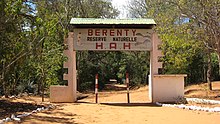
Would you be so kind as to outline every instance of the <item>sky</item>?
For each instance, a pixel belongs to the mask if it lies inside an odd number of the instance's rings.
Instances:
[[[127,6],[128,0],[112,0],[112,2],[113,6],[117,8],[120,12],[119,18],[126,18],[127,17],[127,13],[128,13],[125,8],[126,4]]]

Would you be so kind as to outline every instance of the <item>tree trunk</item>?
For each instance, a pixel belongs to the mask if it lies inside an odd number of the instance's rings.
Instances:
[[[217,54],[218,60],[218,68],[219,66],[218,71],[219,71],[218,74],[220,77],[220,53]]]
[[[206,64],[203,64],[203,82],[207,82],[207,73]]]
[[[211,54],[209,50],[208,55],[208,61],[207,65],[208,63],[207,73],[207,77],[208,89],[211,90],[212,90],[211,76]]]
[[[77,67],[77,90],[81,90],[79,86],[80,86],[80,74],[79,76],[80,68],[80,61],[82,52],[80,50],[78,53]]]
[[[38,81],[37,86],[37,94],[40,95],[41,87],[41,81]]]
[[[42,102],[44,102],[44,82],[42,82]]]
[[[5,96],[5,98],[8,98],[8,94],[9,96],[7,86],[6,84],[8,83],[6,83],[4,77],[5,79],[5,73],[7,73],[7,68],[6,70],[2,72],[2,77],[1,77],[3,88],[3,92]],[[3,67],[4,69],[4,65],[5,65],[3,62]]]
[[[42,102],[44,102],[44,95],[45,87],[44,89],[45,85],[45,76],[44,73],[42,78],[41,82],[42,80],[41,84],[42,96]]]

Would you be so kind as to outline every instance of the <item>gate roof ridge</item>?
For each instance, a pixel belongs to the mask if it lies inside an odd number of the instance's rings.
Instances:
[[[153,19],[147,18],[135,18],[119,19],[103,18],[72,18],[70,22],[70,24],[75,25],[80,25],[78,24],[83,25],[83,24],[88,25],[98,25],[102,24],[101,25],[105,24],[116,25],[156,25],[155,21]]]
[[[154,20],[149,18],[134,18],[120,19],[102,18],[72,18],[70,22],[70,23],[72,26],[72,28],[129,28],[146,29],[152,29],[156,24]]]

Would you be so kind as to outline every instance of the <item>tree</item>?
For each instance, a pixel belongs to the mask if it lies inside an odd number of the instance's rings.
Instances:
[[[92,17],[96,18],[103,17],[101,18],[109,17],[107,18],[113,17],[117,14],[115,9],[111,6],[110,2],[105,1],[101,0],[94,0],[90,1],[86,0],[78,0],[74,1],[66,0],[61,1],[46,1],[36,2],[36,7],[38,12],[36,14],[37,18],[36,23],[36,28],[38,28],[36,31],[39,37],[39,39],[43,38],[42,44],[37,51],[38,53],[36,57],[37,61],[34,67],[36,67],[40,79],[39,82],[42,88],[42,92],[43,94],[45,84],[47,86],[51,84],[58,83],[57,75],[55,73],[61,68],[62,64],[62,52],[63,48],[62,46],[63,36],[65,36],[70,28],[69,21],[71,17]]]
[[[195,60],[197,60],[197,62],[201,61],[202,67],[200,70],[200,77],[204,77],[202,71],[207,69],[207,76],[208,80],[211,80],[210,72],[210,64],[211,60],[206,58],[210,58],[208,53],[213,51],[209,48],[214,48],[211,46],[217,42],[213,42],[209,39],[219,36],[218,34],[219,30],[215,30],[219,28],[219,17],[216,16],[218,9],[219,5],[217,1],[205,1],[201,4],[202,1],[195,1],[183,0],[179,1],[175,0],[145,0],[147,1],[139,0],[131,0],[129,7],[131,13],[136,14],[136,17],[145,17],[154,18],[158,26],[154,29],[158,32],[163,43],[162,49],[165,56],[163,60],[164,64],[164,73],[187,73],[189,77],[189,81],[201,81],[201,78],[195,76],[198,72],[196,66],[199,66],[194,64]],[[203,25],[206,24],[200,20],[205,21],[206,18],[207,25]],[[201,15],[200,10],[203,10],[203,15]],[[198,80],[193,79],[193,77],[197,78]],[[200,56],[202,51],[202,59]],[[211,89],[211,85],[209,85],[209,89]],[[211,29],[212,25],[215,28]],[[211,33],[215,34],[215,36],[210,34]],[[206,7],[205,4],[209,4]],[[212,16],[210,18],[207,16]]]
[[[185,0],[178,1],[174,0],[168,0],[169,3],[176,6],[180,12],[182,16],[186,17],[184,18],[189,18],[193,25],[191,26],[193,27],[192,32],[194,35],[195,39],[202,41],[207,49],[209,58],[208,61],[208,66],[207,75],[209,87],[210,90],[212,90],[211,78],[211,55],[210,57],[211,52],[216,52],[218,56],[219,64],[220,67],[220,22],[220,18],[219,14],[220,8],[220,1],[218,0],[217,1],[211,0],[199,0],[195,1]]]
[[[27,20],[31,20],[32,16],[27,13],[26,14],[26,10],[30,10],[29,6],[26,4],[24,4],[22,0],[4,0],[0,2],[1,11],[0,14],[1,14],[0,21],[0,43],[1,41],[0,51],[1,55],[0,56],[0,76],[0,85],[2,85],[3,89],[3,91],[6,96],[10,94],[12,88],[11,86],[12,86],[16,85],[20,78],[19,71],[21,68],[18,66],[23,66],[23,61],[25,60],[25,56],[29,54],[30,50],[29,47],[29,43],[30,39],[26,38],[27,33],[26,32],[27,30],[25,29]]]
[[[130,0],[127,6],[128,12],[129,12],[128,15],[129,17],[134,18],[141,18],[145,17],[148,9],[146,3],[146,1],[144,0]]]
[[[52,84],[62,84],[62,65],[64,60],[63,51],[64,47],[63,42],[64,38],[70,30],[70,26],[69,22],[72,17],[83,17],[106,18],[114,18],[118,13],[116,9],[114,9],[109,1],[99,0],[51,0],[44,0],[40,1],[32,0],[27,1],[19,0],[2,0],[0,4],[0,41],[0,94],[10,95],[11,94],[30,91],[30,84],[32,88],[37,85],[39,93]]]

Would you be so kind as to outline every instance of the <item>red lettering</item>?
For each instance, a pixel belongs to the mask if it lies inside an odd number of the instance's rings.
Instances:
[[[117,44],[115,43],[110,43],[110,49],[117,49]]]
[[[137,35],[136,34],[136,30],[132,30],[133,36]]]
[[[107,36],[107,30],[105,29],[103,29],[102,34],[102,36]]]
[[[103,43],[100,44],[96,43],[96,49],[100,49],[98,48],[103,49]]]
[[[117,36],[122,36],[122,29],[118,30],[117,31]]]
[[[88,29],[88,36],[92,36],[93,34],[93,30],[92,29]]]
[[[110,29],[110,36],[114,36],[114,29]]]
[[[125,35],[128,36],[128,33],[129,29],[125,29],[124,32],[125,30]]]
[[[130,43],[124,43],[123,48],[126,49],[126,48],[130,49]]]
[[[100,29],[95,29],[95,36],[100,36]]]

